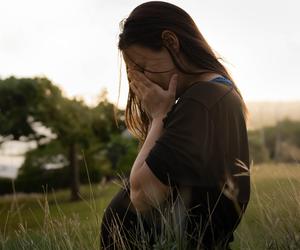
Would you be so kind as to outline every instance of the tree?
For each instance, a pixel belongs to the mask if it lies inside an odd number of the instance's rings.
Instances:
[[[71,195],[72,200],[79,200],[79,188],[80,184],[79,177],[79,169],[78,160],[79,150],[88,148],[91,137],[93,137],[93,132],[91,127],[92,123],[92,118],[91,113],[89,109],[82,101],[78,101],[74,99],[71,100],[64,98],[60,100],[57,106],[54,106],[49,103],[49,112],[44,112],[42,117],[39,118],[57,135],[61,142],[65,147],[69,149],[69,153],[68,157],[70,165]]]
[[[94,107],[89,107],[81,100],[74,99],[69,99],[63,96],[61,90],[46,78],[19,78],[11,77],[0,81],[0,133],[2,142],[9,140],[36,141],[40,150],[28,155],[29,158],[31,154],[31,162],[39,158],[39,153],[48,154],[55,154],[54,148],[57,150],[63,149],[63,154],[68,159],[69,167],[69,175],[71,194],[71,199],[75,200],[79,199],[80,173],[80,165],[83,161],[82,157],[78,159],[83,149],[87,164],[91,164],[94,170],[97,164],[109,161],[111,170],[106,172],[110,175],[120,168],[126,172],[130,168],[136,154],[136,144],[134,139],[128,138],[123,140],[121,135],[126,129],[124,119],[124,111],[117,110],[116,117],[121,117],[121,120],[117,126],[115,119],[115,106],[106,99],[106,90],[100,94],[99,103]],[[45,135],[39,133],[38,127],[44,127],[50,130],[55,137],[51,142]],[[31,173],[40,173],[38,169],[30,169]],[[55,139],[56,146],[49,145]],[[45,163],[49,158],[42,161]],[[56,145],[58,142],[60,146]]]
[[[38,122],[50,129],[58,138],[62,145],[69,149],[71,199],[75,200],[79,199],[79,178],[78,155],[78,151],[80,147],[84,149],[89,146],[89,140],[93,135],[92,126],[92,115],[89,108],[81,101],[74,99],[70,100],[62,96],[61,90],[45,78],[23,78],[19,79],[12,77],[0,81],[0,134],[2,137],[1,142],[9,140],[36,141],[39,146],[46,137],[40,134],[34,129],[34,125]]]
[[[43,136],[37,133],[34,128],[35,116],[43,112],[44,107],[42,107],[43,96],[51,94],[53,100],[60,99],[61,94],[58,88],[49,84],[49,82],[42,79],[28,79],[30,78],[16,79],[15,77],[11,77],[4,80],[0,80],[0,133],[2,137],[0,143],[10,140],[15,140],[30,141],[34,140],[39,143]],[[37,82],[42,82],[42,84],[37,84]]]

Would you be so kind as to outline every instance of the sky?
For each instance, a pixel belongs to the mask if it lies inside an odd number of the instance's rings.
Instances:
[[[98,96],[103,89],[108,90],[108,97],[111,102],[116,103],[118,98],[120,61],[117,47],[120,21],[129,15],[133,8],[146,1],[126,0],[0,0],[0,77],[5,78],[12,75],[19,77],[45,76],[62,89],[67,97],[80,96],[90,105],[95,104]],[[231,73],[242,93],[246,101],[285,101],[300,100],[300,79],[298,75],[300,67],[300,30],[298,26],[300,22],[299,8],[300,2],[296,0],[253,0],[249,1],[231,0],[174,0],[169,2],[179,6],[191,15],[201,32],[213,49],[219,53],[226,61],[225,65]],[[124,109],[128,93],[128,86],[123,66],[119,107]]]

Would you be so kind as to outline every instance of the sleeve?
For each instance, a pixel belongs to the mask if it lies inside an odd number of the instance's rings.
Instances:
[[[178,101],[165,119],[165,126],[162,134],[155,143],[145,160],[150,169],[159,180],[166,185],[174,186],[178,184],[189,185],[204,185],[207,181],[208,175],[207,162],[210,156],[212,136],[212,124],[210,120],[208,109],[201,103],[196,100],[189,98],[185,98]]]

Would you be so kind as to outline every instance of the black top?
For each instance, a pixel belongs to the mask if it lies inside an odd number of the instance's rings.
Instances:
[[[221,84],[216,81],[209,82],[202,81],[191,84],[182,94],[164,119],[163,132],[145,160],[152,171],[161,182],[174,188],[176,194],[180,194],[184,201],[184,206],[196,216],[205,213],[216,205],[214,212],[214,219],[219,228],[234,229],[239,222],[237,203],[242,210],[246,208],[250,196],[249,153],[247,131],[242,109],[242,101],[232,84]],[[191,229],[195,226],[192,222]]]

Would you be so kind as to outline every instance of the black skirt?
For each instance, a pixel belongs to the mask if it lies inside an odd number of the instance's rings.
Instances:
[[[141,231],[143,230],[146,237],[150,234],[150,229],[147,223],[136,211],[131,202],[130,197],[130,192],[129,185],[125,184],[113,198],[106,209],[103,215],[101,224],[100,233],[100,241],[101,249],[105,250],[120,249],[139,249],[141,237]],[[152,245],[154,239],[152,238],[148,240],[148,245]]]
[[[129,182],[125,180],[125,184],[113,198],[105,210],[102,220],[100,231],[100,241],[101,249],[144,249],[153,249],[156,243],[155,249],[160,249],[159,246],[170,249],[176,245],[174,249],[179,249],[178,246],[182,249],[215,249],[216,246],[220,246],[220,249],[230,249],[229,244],[234,240],[233,233],[238,225],[245,210],[247,204],[239,204],[241,211],[237,214],[235,205],[225,196],[218,193],[214,190],[198,190],[194,188],[192,191],[193,201],[198,200],[194,197],[202,197],[201,204],[190,203],[190,207],[186,210],[184,221],[182,214],[174,213],[176,218],[167,215],[173,214],[176,201],[177,189],[174,190],[172,199],[167,199],[161,213],[153,209],[146,215],[141,216],[141,214],[137,213],[130,200],[130,193]],[[167,222],[171,229],[175,229],[183,221],[185,222],[180,226],[180,230],[174,231],[168,234],[168,226],[164,224]],[[167,205],[172,203],[172,206]]]

